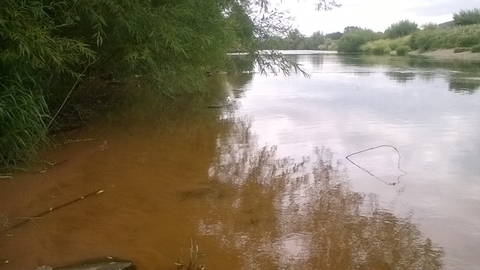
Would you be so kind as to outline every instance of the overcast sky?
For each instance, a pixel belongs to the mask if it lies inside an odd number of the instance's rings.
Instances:
[[[452,20],[453,13],[465,9],[480,8],[480,0],[398,0],[394,1],[390,0],[337,0],[337,2],[343,6],[329,11],[315,11],[315,4],[316,0],[283,0],[282,7],[286,7],[292,16],[296,17],[295,24],[302,33],[306,35],[310,35],[316,31],[321,31],[325,34],[338,31],[341,33],[346,26],[357,26],[383,32],[390,24],[406,19],[416,22],[420,26],[428,22],[441,23]]]

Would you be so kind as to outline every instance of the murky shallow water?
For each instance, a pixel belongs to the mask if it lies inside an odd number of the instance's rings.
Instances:
[[[292,55],[311,72],[312,78],[261,76],[248,74],[212,77],[212,87],[218,94],[211,97],[173,101],[158,105],[144,100],[130,107],[123,107],[81,130],[68,135],[73,139],[94,139],[66,144],[45,157],[55,162],[67,161],[42,173],[17,174],[13,180],[0,180],[0,211],[13,224],[98,190],[105,192],[73,203],[17,227],[0,231],[0,261],[9,260],[0,269],[31,269],[43,265],[59,266],[93,257],[116,256],[134,261],[140,269],[174,269],[179,254],[185,263],[189,261],[191,240],[199,247],[198,261],[210,269],[474,269],[480,262],[476,252],[480,247],[480,168],[477,164],[480,159],[480,104],[478,71],[471,71],[476,67],[421,60],[330,55]],[[233,96],[233,105],[222,110],[206,108],[221,98],[222,88]],[[350,156],[358,167],[348,161],[345,156],[380,145],[390,145],[396,147],[381,147]]]

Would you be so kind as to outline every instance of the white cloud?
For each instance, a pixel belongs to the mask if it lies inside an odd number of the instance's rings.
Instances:
[[[383,31],[393,23],[406,19],[416,22],[420,26],[428,22],[441,23],[452,20],[453,13],[465,9],[472,9],[479,6],[478,0],[405,0],[401,1],[381,0],[337,0],[337,2],[343,6],[326,12],[314,10],[316,0],[284,1],[283,7],[289,9],[291,15],[296,17],[295,24],[303,34],[309,35],[316,31],[321,31],[325,33],[329,33],[338,31],[343,33],[343,29],[348,26],[356,26],[369,28],[375,31]]]

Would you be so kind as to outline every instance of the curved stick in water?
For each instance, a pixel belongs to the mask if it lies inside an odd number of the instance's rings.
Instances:
[[[356,152],[355,152],[346,156],[346,159],[351,162],[351,163],[367,173],[378,180],[388,185],[395,185],[399,183],[400,182],[400,178],[408,174],[407,173],[407,172],[401,169],[400,165],[401,163],[401,157],[400,153],[397,148],[391,145],[381,145]],[[397,168],[404,173],[397,178],[397,182],[394,183],[388,182],[378,177],[366,169],[357,164],[350,159],[349,157],[362,153],[376,149],[380,148],[383,147],[389,147],[394,149],[397,153],[399,158],[398,159]]]

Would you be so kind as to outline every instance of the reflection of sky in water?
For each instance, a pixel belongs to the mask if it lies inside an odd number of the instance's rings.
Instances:
[[[480,168],[477,163],[480,158],[480,94],[476,93],[477,84],[462,84],[462,77],[471,79],[473,75],[421,63],[379,64],[360,58],[351,59],[347,56],[331,55],[321,56],[298,56],[294,58],[311,71],[312,77],[308,79],[300,76],[283,77],[257,76],[245,87],[246,93],[241,100],[237,116],[247,115],[252,117],[252,132],[257,135],[259,145],[279,145],[278,156],[290,156],[298,160],[303,156],[312,154],[315,147],[328,147],[340,158],[357,151],[388,143],[398,148],[402,156],[402,168],[409,173],[395,186],[389,186],[376,180],[343,159],[343,164],[348,166],[350,178],[355,191],[376,193],[384,205],[401,215],[407,215],[411,212],[425,234],[445,247],[449,263],[472,262],[477,260],[476,250],[480,249],[480,221],[478,217],[480,210]],[[377,151],[362,155],[362,162],[369,171],[396,179],[396,157],[394,153]],[[451,90],[453,82],[458,88],[467,87],[465,91]]]

